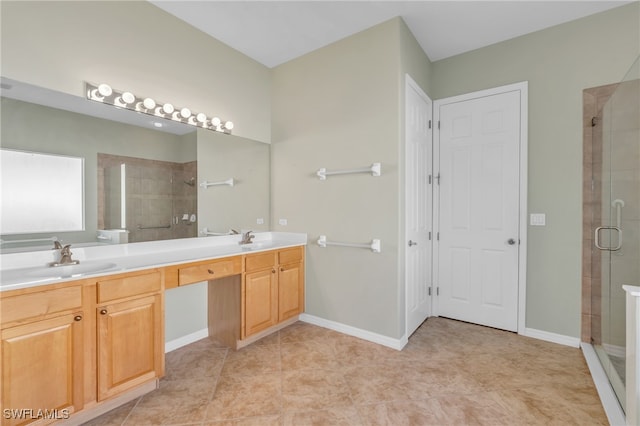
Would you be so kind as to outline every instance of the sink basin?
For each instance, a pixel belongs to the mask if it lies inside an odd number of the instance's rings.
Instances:
[[[53,279],[58,278],[79,277],[85,275],[116,270],[118,266],[114,263],[108,262],[94,262],[88,261],[73,265],[67,265],[51,267],[36,267],[27,269],[24,273],[24,276],[42,278],[49,278]]]
[[[253,242],[255,243],[242,244],[241,247],[242,250],[247,250],[249,251],[254,250],[258,250],[270,248],[274,244],[270,242]]]

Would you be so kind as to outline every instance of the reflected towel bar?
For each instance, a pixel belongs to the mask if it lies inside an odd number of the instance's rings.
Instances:
[[[138,225],[137,228],[137,230],[141,230],[156,229],[170,229],[171,227],[171,225],[161,226],[154,226],[144,227],[140,225]]]
[[[204,188],[205,189],[206,189],[211,186],[216,186],[227,185],[233,187],[235,182],[233,178],[231,178],[224,181],[217,182],[213,182],[203,181],[199,186]]]
[[[327,241],[326,235],[322,235],[317,239],[317,244],[321,247],[325,248],[329,245],[338,246],[350,247],[370,249],[373,253],[381,253],[381,241],[378,239],[373,239],[371,243],[355,243],[333,242]]]
[[[381,163],[373,163],[371,166],[364,168],[344,170],[332,171],[328,171],[324,168],[319,169],[316,173],[320,180],[326,180],[326,177],[330,175],[348,174],[363,173],[371,173],[372,176],[377,177],[381,175]]]
[[[53,237],[45,238],[34,239],[12,240],[4,240],[0,239],[0,245],[9,244],[27,243],[38,242],[52,242],[59,241],[59,239],[55,236],[51,236]]]
[[[226,232],[212,232],[206,227],[202,229],[201,234],[201,235],[206,236],[220,236],[233,235],[238,233],[231,230],[230,230]]]

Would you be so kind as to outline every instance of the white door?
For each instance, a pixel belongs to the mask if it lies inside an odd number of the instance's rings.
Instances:
[[[432,167],[432,101],[407,74],[405,88],[405,181],[405,233],[406,327],[406,336],[409,337],[431,313],[432,245],[431,237],[432,225],[432,185],[429,184]]]
[[[439,288],[438,315],[512,331],[518,331],[520,217],[521,141],[521,90],[513,90],[489,95],[474,94],[437,101],[436,110],[439,127],[436,143],[439,153],[438,171],[439,175],[438,260],[437,284]]]

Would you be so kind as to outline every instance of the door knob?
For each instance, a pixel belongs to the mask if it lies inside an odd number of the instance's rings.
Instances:
[[[409,247],[416,245],[418,245],[418,243],[416,242],[414,242],[411,240],[410,239],[408,243]]]
[[[514,245],[516,243],[515,239],[512,238],[510,239],[506,242],[510,245]]]

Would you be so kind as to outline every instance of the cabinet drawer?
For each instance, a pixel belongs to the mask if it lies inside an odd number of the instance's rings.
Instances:
[[[264,269],[271,268],[276,264],[276,251],[269,251],[269,252],[247,255],[245,259],[245,272],[250,272]]]
[[[42,291],[10,297],[0,298],[0,304],[1,320],[3,325],[9,323],[47,315],[65,311],[73,310],[82,308],[82,285],[73,286]]]
[[[130,275],[115,279],[99,281],[97,286],[98,290],[98,303],[144,294],[152,293],[161,291],[162,287],[161,277],[161,273],[156,271],[135,275]]]
[[[299,262],[303,260],[303,247],[295,247],[293,248],[280,250],[278,253],[278,263],[280,264],[295,263]]]
[[[241,257],[239,256],[222,259],[215,261],[208,261],[208,262],[179,269],[178,273],[179,277],[179,285],[183,285],[220,278],[241,273]]]

